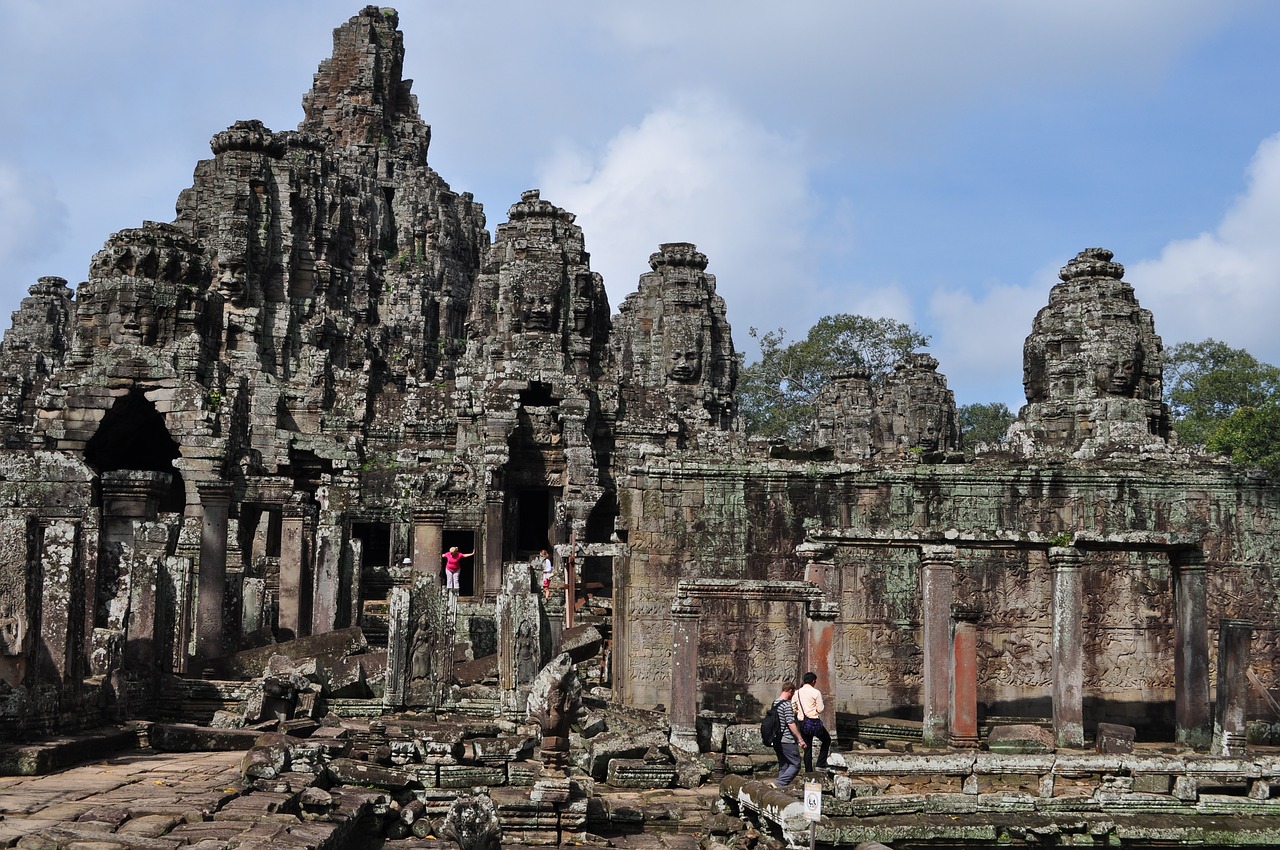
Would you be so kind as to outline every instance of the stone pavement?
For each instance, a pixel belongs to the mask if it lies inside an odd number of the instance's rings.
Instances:
[[[92,843],[100,850],[116,847],[135,847],[162,850],[180,843],[171,834],[184,824],[200,823],[238,795],[242,787],[239,768],[242,752],[189,753],[180,755],[144,752],[124,754],[95,763],[77,766],[58,773],[32,777],[0,777],[0,847],[16,846],[29,850],[69,846],[75,843]]]
[[[330,821],[305,821],[272,804],[280,795],[247,790],[239,770],[243,752],[164,753],[141,750],[43,776],[0,776],[0,846],[34,850],[173,850],[187,844],[194,850],[322,850],[360,846],[420,850],[454,845],[437,839],[384,841],[357,834],[354,826],[367,806],[340,807],[348,814]],[[608,844],[627,850],[697,850],[698,836],[693,833],[717,793],[714,787],[687,790],[621,791],[607,795],[613,822]],[[625,821],[635,818],[634,832]]]

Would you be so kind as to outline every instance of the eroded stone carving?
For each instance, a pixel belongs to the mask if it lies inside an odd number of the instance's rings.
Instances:
[[[1024,384],[1027,401],[1010,433],[1012,445],[1024,452],[1034,452],[1036,446],[1094,453],[1109,445],[1162,444],[1169,436],[1169,413],[1161,400],[1162,342],[1155,332],[1152,314],[1139,306],[1131,286],[1122,280],[1124,269],[1105,248],[1084,249],[1059,272],[1061,282],[1051,290],[1049,304],[1039,312],[1024,346]]]

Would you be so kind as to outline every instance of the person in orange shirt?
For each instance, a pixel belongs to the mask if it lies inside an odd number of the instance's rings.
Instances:
[[[813,739],[821,740],[821,748],[818,758],[817,766],[819,770],[826,770],[830,747],[831,737],[823,722],[822,717],[825,707],[822,693],[816,687],[817,675],[812,672],[806,672],[802,678],[803,686],[794,693],[793,703],[799,722],[800,731],[805,743],[804,752],[805,772],[813,771]]]

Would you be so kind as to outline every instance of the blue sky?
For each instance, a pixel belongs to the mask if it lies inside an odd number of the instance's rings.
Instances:
[[[576,214],[615,309],[634,288],[658,242],[692,241],[709,256],[740,350],[755,356],[748,328],[785,328],[795,339],[820,316],[840,312],[894,317],[926,332],[959,403],[1022,403],[1021,345],[1062,264],[1086,246],[1110,247],[1166,344],[1214,337],[1280,364],[1280,140],[1280,2],[1162,0],[1037,2],[1027,0],[764,2],[440,2],[401,4],[407,70],[433,138],[429,162],[458,191],[470,191],[484,204],[491,232],[526,187]],[[175,0],[0,0],[0,315],[9,313],[41,274],[83,281],[90,257],[113,231],[168,219],[212,135],[240,119],[258,118],[275,130],[295,128],[317,64],[331,53],[331,32],[361,7],[329,0],[182,2]]]

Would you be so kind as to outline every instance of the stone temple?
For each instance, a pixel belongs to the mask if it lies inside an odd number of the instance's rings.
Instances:
[[[333,56],[320,64],[296,131],[243,120],[216,134],[172,220],[112,233],[76,289],[51,276],[33,284],[0,348],[0,738],[14,743],[142,721],[290,731],[364,717],[384,764],[425,770],[424,741],[400,750],[382,715],[463,719],[480,730],[537,720],[542,784],[522,803],[558,812],[559,837],[574,833],[575,770],[634,785],[680,782],[682,758],[706,766],[705,776],[744,773],[732,731],[756,725],[783,680],[816,670],[839,747],[898,736],[952,752],[982,746],[1004,718],[1038,723],[1058,749],[1084,748],[1109,723],[1192,752],[1237,757],[1270,741],[1280,677],[1280,485],[1178,442],[1161,399],[1162,341],[1110,251],[1088,248],[1067,262],[1025,340],[1023,370],[1027,401],[1004,441],[969,458],[960,450],[954,398],[934,357],[912,354],[886,375],[839,374],[822,393],[817,417],[800,445],[781,445],[743,435],[734,403],[739,362],[710,259],[687,241],[656,245],[635,290],[612,310],[574,215],[530,189],[490,235],[482,207],[429,167],[430,131],[401,72],[404,47],[394,11],[369,6],[335,31]],[[492,758],[462,732],[419,787],[521,786],[521,747]],[[657,740],[608,761],[570,708],[594,700],[662,725]],[[443,590],[442,552],[464,552],[457,594]],[[542,548],[555,562],[550,593],[540,590]],[[773,758],[758,747],[748,755],[767,771]]]

